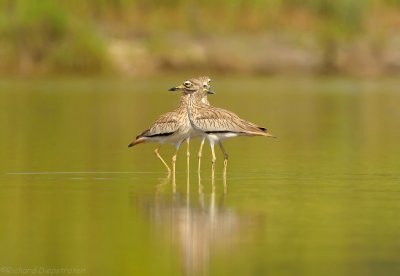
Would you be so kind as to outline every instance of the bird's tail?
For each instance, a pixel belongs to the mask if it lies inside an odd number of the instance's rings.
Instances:
[[[261,134],[263,136],[273,138],[277,138],[277,137],[267,132],[265,132]]]
[[[141,138],[138,138],[129,144],[128,147],[131,147],[141,143],[143,143],[147,140],[143,137],[139,137]]]
[[[259,131],[260,130],[257,134],[257,135],[273,138],[277,138],[277,137],[269,133],[266,128],[262,127],[259,127]]]

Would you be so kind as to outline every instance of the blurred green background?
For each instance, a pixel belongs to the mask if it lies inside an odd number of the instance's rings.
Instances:
[[[115,74],[131,76],[161,74],[167,72],[197,72],[201,70],[209,72],[249,74],[311,74],[330,73],[363,76],[395,74],[400,73],[400,0],[257,0],[253,1],[237,0],[195,1],[171,0],[163,1],[133,0],[67,1],[45,0],[40,1],[18,0],[0,0],[0,75],[94,74]]]
[[[400,0],[274,0],[264,1],[226,0],[184,1],[172,0],[56,1],[0,0],[0,241],[0,275],[30,275],[40,268],[56,270],[56,275],[348,275],[400,275],[400,142],[400,78]],[[226,192],[223,185],[221,152],[217,150],[215,189],[212,185],[209,146],[205,146],[201,175],[196,172],[198,141],[191,141],[191,171],[187,182],[185,150],[178,152],[176,190],[166,176],[164,167],[153,154],[154,143],[127,148],[128,144],[161,114],[176,108],[180,95],[166,90],[188,78],[208,74],[217,93],[208,98],[213,105],[231,110],[243,118],[268,128],[279,139],[239,138],[223,142],[229,156]],[[170,163],[173,147],[163,146],[160,153]],[[61,269],[77,269],[73,274]]]

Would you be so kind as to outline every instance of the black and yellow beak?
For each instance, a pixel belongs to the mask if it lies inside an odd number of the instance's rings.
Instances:
[[[184,86],[182,85],[179,86],[170,88],[170,89],[167,90],[169,91],[179,91],[184,89]]]
[[[181,91],[185,90],[185,87],[182,85],[179,86],[170,88],[170,89],[167,90],[169,91]],[[207,89],[206,92],[207,90],[207,94],[215,94],[215,92]]]

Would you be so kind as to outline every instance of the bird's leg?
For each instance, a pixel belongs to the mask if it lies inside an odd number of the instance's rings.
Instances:
[[[223,146],[221,141],[218,141],[219,146],[222,152],[223,152],[224,158],[224,163],[223,174],[226,179],[227,163],[228,159],[228,155],[225,150]]]
[[[201,183],[201,175],[199,171],[198,174],[198,191],[200,195],[202,192],[203,187]]]
[[[177,149],[176,151],[172,158],[172,165],[173,169],[171,170],[173,170],[172,175],[173,179],[173,183],[175,183],[176,177],[176,163]]]
[[[176,182],[175,177],[173,177],[172,184],[172,190],[173,194],[176,194]]]
[[[212,156],[212,164],[214,167],[216,159],[214,147],[214,141],[210,141],[210,144]]]
[[[210,140],[210,144],[212,155],[212,187],[214,191],[215,187],[215,183],[214,181],[215,171],[215,164],[216,158],[214,148],[214,141]]]
[[[203,147],[205,141],[205,137],[203,137],[201,141],[201,142],[198,154],[198,173],[200,173],[201,164],[201,160]]]
[[[224,194],[227,194],[227,186],[226,175],[223,175],[223,179],[224,189]]]
[[[174,154],[172,158],[173,172],[173,183],[175,183],[176,175],[176,163],[177,155],[181,142],[181,141],[176,144],[176,149]]]
[[[190,166],[190,138],[188,138],[186,139],[187,147],[187,154],[186,152],[187,160],[187,170],[189,174]]]
[[[188,138],[186,139],[187,147],[187,154],[186,152],[187,158],[187,190],[189,194],[189,180],[190,164],[190,138]]]
[[[171,173],[171,169],[170,168],[165,161],[161,156],[159,153],[159,149],[161,146],[160,144],[154,151],[156,155],[161,161],[164,164],[168,171],[168,175],[169,174]]]

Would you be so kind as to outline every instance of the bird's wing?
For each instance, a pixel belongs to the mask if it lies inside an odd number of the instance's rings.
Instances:
[[[221,108],[212,107],[208,107],[193,115],[193,124],[198,128],[207,133],[218,133],[225,132],[244,133],[242,134],[250,133],[254,134],[259,133],[266,132],[266,129],[255,124],[240,118],[239,116],[232,112]]]
[[[160,116],[151,126],[136,137],[137,139],[141,137],[167,136],[173,134],[179,127],[178,117],[176,112],[169,112]]]

